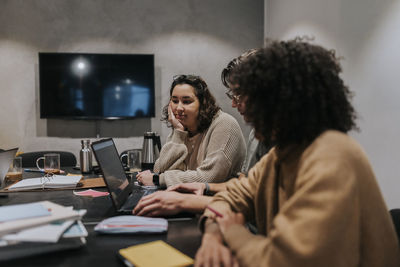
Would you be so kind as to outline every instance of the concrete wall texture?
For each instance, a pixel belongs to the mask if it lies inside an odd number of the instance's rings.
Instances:
[[[343,78],[346,83],[355,94],[353,102],[359,114],[358,124],[361,132],[351,132],[352,136],[359,141],[364,148],[374,169],[379,184],[389,208],[400,208],[399,180],[400,166],[399,162],[400,158],[400,126],[399,122],[400,110],[399,70],[400,54],[397,50],[400,46],[400,2],[395,0],[383,0],[379,1],[367,0],[307,0],[301,1],[279,0],[265,0],[265,32],[267,37],[286,39],[306,35],[315,37],[315,42],[336,50],[337,54],[342,56]]]
[[[21,151],[56,149],[71,151],[77,155],[80,145],[80,137],[90,137],[94,131],[102,136],[123,136],[115,139],[119,150],[141,147],[142,141],[141,132],[151,129],[160,132],[164,141],[170,131],[159,121],[161,108],[168,100],[168,91],[173,75],[185,73],[201,75],[205,78],[222,108],[237,118],[245,134],[249,130],[238,113],[230,107],[230,102],[226,99],[220,79],[220,72],[230,60],[248,49],[262,46],[263,36],[286,39],[299,35],[308,35],[316,37],[316,42],[334,49],[343,57],[343,78],[355,93],[353,102],[360,115],[359,123],[361,133],[351,133],[364,147],[369,157],[389,208],[400,207],[399,187],[400,131],[398,120],[400,114],[398,82],[400,55],[397,51],[400,44],[400,3],[395,0],[307,0],[301,1],[273,0],[234,0],[76,0],[0,0],[0,124],[0,148],[8,148],[19,146]],[[38,52],[151,53],[155,55],[157,117],[150,120],[137,120],[106,122],[49,120],[39,119]]]
[[[221,69],[232,59],[248,49],[263,46],[263,0],[227,0],[112,0],[36,0],[32,1],[16,0],[0,0],[0,91],[2,96],[0,100],[0,121],[1,125],[0,138],[0,148],[9,148],[17,146],[24,152],[39,150],[54,149],[70,151],[77,155],[80,148],[80,139],[84,137],[93,137],[93,129],[103,137],[123,136],[115,139],[118,150],[141,147],[143,130],[152,130],[161,133],[163,142],[170,131],[160,120],[161,109],[169,100],[169,88],[174,74],[197,74],[205,79],[222,108],[236,117],[247,135],[249,130],[238,113],[230,105],[220,80]],[[107,122],[54,120],[39,119],[38,52],[136,53],[149,53],[155,55],[156,110],[156,118],[149,119]]]

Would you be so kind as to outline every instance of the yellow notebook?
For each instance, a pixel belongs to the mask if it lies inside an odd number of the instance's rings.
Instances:
[[[187,266],[191,265],[194,263],[193,259],[187,256],[163,241],[159,240],[143,244],[133,246],[119,250],[119,254],[128,261],[136,267],[152,267]]]

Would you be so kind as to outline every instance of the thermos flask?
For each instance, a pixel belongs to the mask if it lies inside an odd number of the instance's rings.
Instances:
[[[142,152],[142,170],[149,170],[153,171],[154,164],[159,155],[161,148],[160,136],[156,134],[158,133],[152,132],[145,132],[144,135],[143,147]]]
[[[80,151],[80,164],[81,172],[84,173],[90,173],[92,170],[92,152],[90,146],[90,140],[81,140],[81,145],[82,147]]]

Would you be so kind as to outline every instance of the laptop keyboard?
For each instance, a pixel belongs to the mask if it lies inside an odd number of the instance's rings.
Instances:
[[[139,187],[134,187],[130,195],[127,199],[123,206],[120,208],[123,210],[130,210],[134,208],[135,207],[142,197],[153,193],[158,190],[154,189],[146,189]]]

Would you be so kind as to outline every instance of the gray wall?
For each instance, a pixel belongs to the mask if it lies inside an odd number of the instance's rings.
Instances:
[[[50,0],[0,0],[0,88],[1,94],[0,105],[1,109],[0,116],[1,129],[0,136],[0,148],[19,146],[23,152],[48,149],[58,149],[70,151],[76,154],[80,149],[80,137],[90,137],[99,132],[101,137],[110,136],[119,136],[116,141],[119,150],[141,147],[143,131],[151,129],[161,133],[163,142],[170,131],[159,120],[161,107],[168,102],[168,91],[173,75],[185,73],[201,75],[208,83],[222,108],[236,117],[247,136],[248,130],[239,114],[231,108],[220,81],[220,72],[230,60],[248,49],[261,46],[263,42],[263,0],[167,0]],[[137,120],[105,122],[48,120],[39,118],[38,67],[38,52],[153,53],[155,54],[156,82],[156,118]]]
[[[343,78],[355,95],[353,102],[360,116],[358,123],[362,131],[350,133],[362,144],[369,157],[389,208],[400,208],[400,196],[399,192],[400,184],[400,144],[398,140],[400,135],[400,126],[399,122],[400,112],[400,94],[399,85],[400,55],[399,51],[400,43],[400,1],[392,0],[304,0],[300,1],[280,0],[265,0],[265,33],[267,37],[287,39],[299,35],[307,35],[316,37],[316,42],[336,50],[338,54],[345,58],[342,62],[344,69]]]

